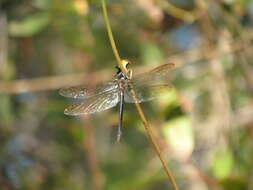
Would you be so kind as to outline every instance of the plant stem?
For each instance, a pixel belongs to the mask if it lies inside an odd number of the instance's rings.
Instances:
[[[143,111],[140,105],[137,100],[136,94],[133,88],[130,89],[132,89],[131,92],[135,102],[135,105],[143,123],[145,127],[145,129],[152,144],[158,156],[161,161],[168,178],[168,179],[172,184],[172,185],[175,190],[179,190],[179,188],[172,173],[170,169],[167,165],[165,160],[159,147],[158,144],[155,139],[151,129],[151,126],[147,120]],[[105,22],[109,38],[115,57],[119,65],[121,64],[121,59],[116,46],[113,36],[109,20],[107,12],[105,0],[101,0]]]
[[[134,99],[136,108],[139,114],[144,125],[146,131],[153,147],[155,150],[163,166],[168,178],[172,185],[175,190],[179,190],[179,188],[173,175],[171,170],[168,166],[162,153],[154,136],[152,131],[152,127],[147,120],[145,115],[140,105],[137,101],[136,95],[134,90],[131,90],[132,95]]]
[[[191,23],[195,21],[197,17],[194,12],[187,11],[183,9],[181,9],[177,7],[165,0],[156,0],[155,2],[166,12],[170,15],[174,16],[174,17]]]
[[[114,55],[118,63],[118,66],[121,62],[121,59],[115,43],[115,42],[111,28],[110,22],[108,17],[106,5],[105,0],[101,0],[103,12],[105,22],[107,30],[108,35],[112,48]]]

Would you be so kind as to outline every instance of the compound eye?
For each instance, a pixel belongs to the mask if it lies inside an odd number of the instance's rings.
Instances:
[[[126,63],[126,68],[129,69],[130,63],[128,60]]]
[[[128,68],[130,64],[130,63],[127,59],[123,59],[121,62],[121,66],[123,69],[124,70],[128,70]]]

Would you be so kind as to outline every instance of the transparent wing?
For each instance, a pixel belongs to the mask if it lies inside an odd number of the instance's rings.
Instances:
[[[101,94],[111,91],[119,87],[115,81],[109,81],[111,82],[102,83],[95,86],[79,86],[75,87],[63,88],[59,90],[59,94],[65,97],[74,98],[88,98]]]
[[[130,87],[125,90],[125,99],[124,97],[125,102],[130,103],[134,103],[135,101],[139,103],[152,100],[155,98],[159,97],[169,92],[172,88],[172,86],[167,84],[162,84],[158,85],[148,85],[136,88],[137,87],[133,86],[134,92],[136,98],[134,98]]]
[[[119,95],[117,90],[116,90],[101,94],[100,95],[94,96],[80,103],[76,104],[74,104],[65,109],[64,112],[67,115],[73,115],[90,114],[106,110],[115,106],[116,106],[119,101]]]
[[[148,84],[152,86],[157,85],[162,83],[166,83],[169,79],[169,73],[171,70],[175,65],[172,63],[168,63],[157,67],[150,71],[145,73],[134,76],[131,80],[131,83],[135,86],[140,86]]]
[[[157,67],[150,71],[142,74],[140,74],[132,78],[128,83],[127,88],[125,88],[125,102],[132,103],[136,102],[132,96],[131,89],[134,89],[138,103],[142,102],[149,101],[166,93],[172,88],[172,86],[168,84],[169,78],[169,74],[170,70],[174,67],[174,63],[168,63]]]

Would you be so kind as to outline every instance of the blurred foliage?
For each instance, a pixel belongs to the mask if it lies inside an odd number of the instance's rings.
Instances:
[[[120,144],[115,143],[115,133],[118,120],[118,109],[114,108],[108,111],[85,117],[70,117],[63,114],[64,109],[71,101],[58,95],[58,88],[76,84],[79,72],[86,77],[84,84],[91,84],[112,78],[116,63],[108,39],[99,0],[0,0],[0,7],[0,140],[0,184],[1,190],[20,189],[25,190],[54,189],[135,190],[172,189],[165,175],[161,165],[145,135],[145,131],[133,105],[127,104],[124,116],[123,138]],[[165,62],[174,62],[176,66],[170,75],[174,90],[152,102],[142,104],[143,109],[154,129],[158,142],[166,157],[181,189],[193,190],[200,189],[253,190],[253,111],[252,102],[253,78],[252,53],[253,0],[230,1],[226,0],[215,1],[209,0],[156,0],[108,0],[107,4],[112,28],[121,57],[131,59],[134,73],[140,73]],[[48,79],[52,77],[62,76],[67,78],[57,78],[57,84]],[[69,76],[73,77],[71,82],[66,82]],[[33,80],[40,78],[43,83]],[[41,90],[26,90],[32,88]]]

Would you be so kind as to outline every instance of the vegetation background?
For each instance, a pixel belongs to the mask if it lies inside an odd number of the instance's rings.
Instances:
[[[133,105],[127,105],[124,117],[123,139],[120,144],[115,143],[115,131],[118,120],[118,109],[116,108],[90,116],[72,117],[63,114],[63,110],[72,101],[58,95],[58,88],[106,81],[114,76],[116,62],[109,43],[99,0],[0,0],[0,7],[0,169],[0,190],[20,189],[25,190],[85,190],[156,190],[169,189],[169,185],[161,164],[147,138],[140,119]],[[181,189],[194,190],[253,190],[253,111],[252,104],[253,82],[252,53],[253,27],[253,1],[245,0],[107,0],[109,15],[115,37],[121,56],[129,59],[133,62],[134,74],[147,71],[151,68],[172,61],[177,67],[171,71],[171,79],[174,89],[167,95],[149,103],[141,104],[153,128],[160,147],[163,151]]]

